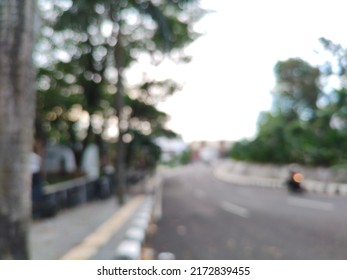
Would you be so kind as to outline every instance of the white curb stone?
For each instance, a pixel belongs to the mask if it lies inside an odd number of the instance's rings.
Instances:
[[[125,240],[121,242],[116,251],[116,255],[115,259],[128,260],[139,260],[141,256],[141,246],[140,242],[133,240]]]

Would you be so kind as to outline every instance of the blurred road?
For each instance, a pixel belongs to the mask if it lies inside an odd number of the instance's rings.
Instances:
[[[163,218],[158,224],[158,231],[150,238],[149,242],[156,252],[170,252],[176,255],[176,259],[324,259],[347,259],[347,197],[341,196],[330,196],[319,194],[294,195],[287,193],[285,189],[272,189],[249,186],[240,186],[220,181],[213,176],[213,170],[211,166],[200,164],[194,164],[169,173],[164,180],[163,199]]]

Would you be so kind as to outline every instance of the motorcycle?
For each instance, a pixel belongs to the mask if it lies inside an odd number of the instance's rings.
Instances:
[[[300,172],[292,171],[286,183],[287,183],[287,187],[289,191],[289,192],[296,193],[300,193],[304,192],[304,190],[302,186],[303,176]]]

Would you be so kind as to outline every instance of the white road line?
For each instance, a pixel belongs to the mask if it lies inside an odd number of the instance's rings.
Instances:
[[[227,201],[223,201],[221,204],[221,208],[226,211],[233,214],[237,215],[244,218],[248,218],[250,215],[250,213],[248,209],[242,207]]]
[[[313,209],[317,210],[330,211],[334,210],[334,205],[330,203],[313,200],[300,198],[288,198],[287,201],[288,204],[292,206],[296,206],[301,207]]]

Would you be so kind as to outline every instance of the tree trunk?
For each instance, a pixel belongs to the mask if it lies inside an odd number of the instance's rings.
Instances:
[[[35,76],[32,60],[32,55],[34,39],[35,0],[0,0],[0,7],[0,259],[29,259],[28,233],[31,217],[31,176],[28,161],[33,144],[33,139],[35,96],[34,84]]]
[[[124,199],[126,186],[126,182],[125,151],[125,144],[123,139],[126,129],[125,127],[126,121],[124,117],[124,87],[123,82],[124,52],[123,47],[121,41],[121,32],[119,29],[117,44],[115,48],[115,62],[118,74],[117,88],[116,101],[116,107],[118,119],[118,128],[119,134],[117,143],[116,168],[116,174],[115,172],[117,187],[117,192],[119,203],[122,204],[124,203]]]

